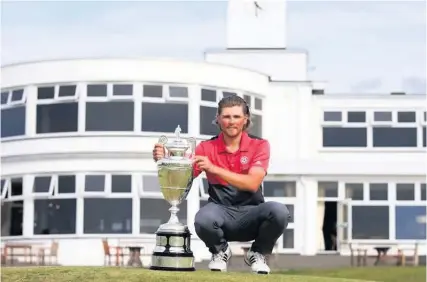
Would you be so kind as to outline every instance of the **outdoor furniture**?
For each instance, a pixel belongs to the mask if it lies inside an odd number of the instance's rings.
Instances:
[[[397,265],[404,266],[408,265],[417,266],[419,265],[418,245],[418,243],[416,243],[412,245],[414,246],[407,247],[403,247],[399,246],[398,249],[397,261]],[[412,253],[412,255],[406,256],[405,251]]]
[[[48,265],[57,265],[58,263],[58,246],[59,246],[58,242],[54,241],[53,241],[50,246],[46,247],[38,247],[37,255],[38,257],[38,264],[41,265],[46,265],[46,259],[47,257],[49,262]]]
[[[115,259],[115,265],[117,266],[124,265],[124,256],[123,247],[117,246],[110,246],[107,239],[103,239],[102,241],[104,252],[104,265],[112,266],[112,262],[111,258],[114,257]]]

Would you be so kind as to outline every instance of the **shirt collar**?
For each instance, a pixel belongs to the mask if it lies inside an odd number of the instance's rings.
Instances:
[[[238,151],[242,152],[246,152],[249,150],[250,142],[250,137],[249,137],[247,132],[243,130],[242,134],[239,149]],[[225,144],[223,137],[223,133],[221,132],[218,136],[217,140],[217,144],[219,148],[219,152],[222,153],[227,153],[226,145]]]

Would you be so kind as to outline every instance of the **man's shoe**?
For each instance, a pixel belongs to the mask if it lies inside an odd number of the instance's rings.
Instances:
[[[250,249],[245,256],[245,261],[247,265],[251,267],[252,272],[254,272],[258,274],[268,274],[270,273],[270,269],[268,265],[267,264],[266,259],[264,255],[257,252],[252,252]]]
[[[219,271],[223,272],[227,271],[227,266],[228,262],[231,257],[231,250],[229,246],[227,246],[226,250],[220,252],[216,254],[212,254],[212,257],[210,262],[208,266],[211,271]]]

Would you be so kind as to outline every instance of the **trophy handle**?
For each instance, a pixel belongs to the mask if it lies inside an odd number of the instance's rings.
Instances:
[[[163,135],[159,137],[158,142],[158,143],[163,145],[164,146],[165,156],[166,156],[168,152],[167,153],[167,149],[165,145],[166,143],[167,145],[168,139],[166,136]]]

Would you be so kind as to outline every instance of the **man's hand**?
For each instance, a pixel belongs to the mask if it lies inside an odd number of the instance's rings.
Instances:
[[[158,160],[163,158],[165,154],[165,152],[164,145],[159,143],[158,143],[154,145],[153,154],[153,160],[157,162]]]
[[[213,173],[213,171],[215,168],[215,167],[211,162],[208,157],[204,156],[195,156],[194,159],[195,164],[197,165],[199,169],[206,172]]]

